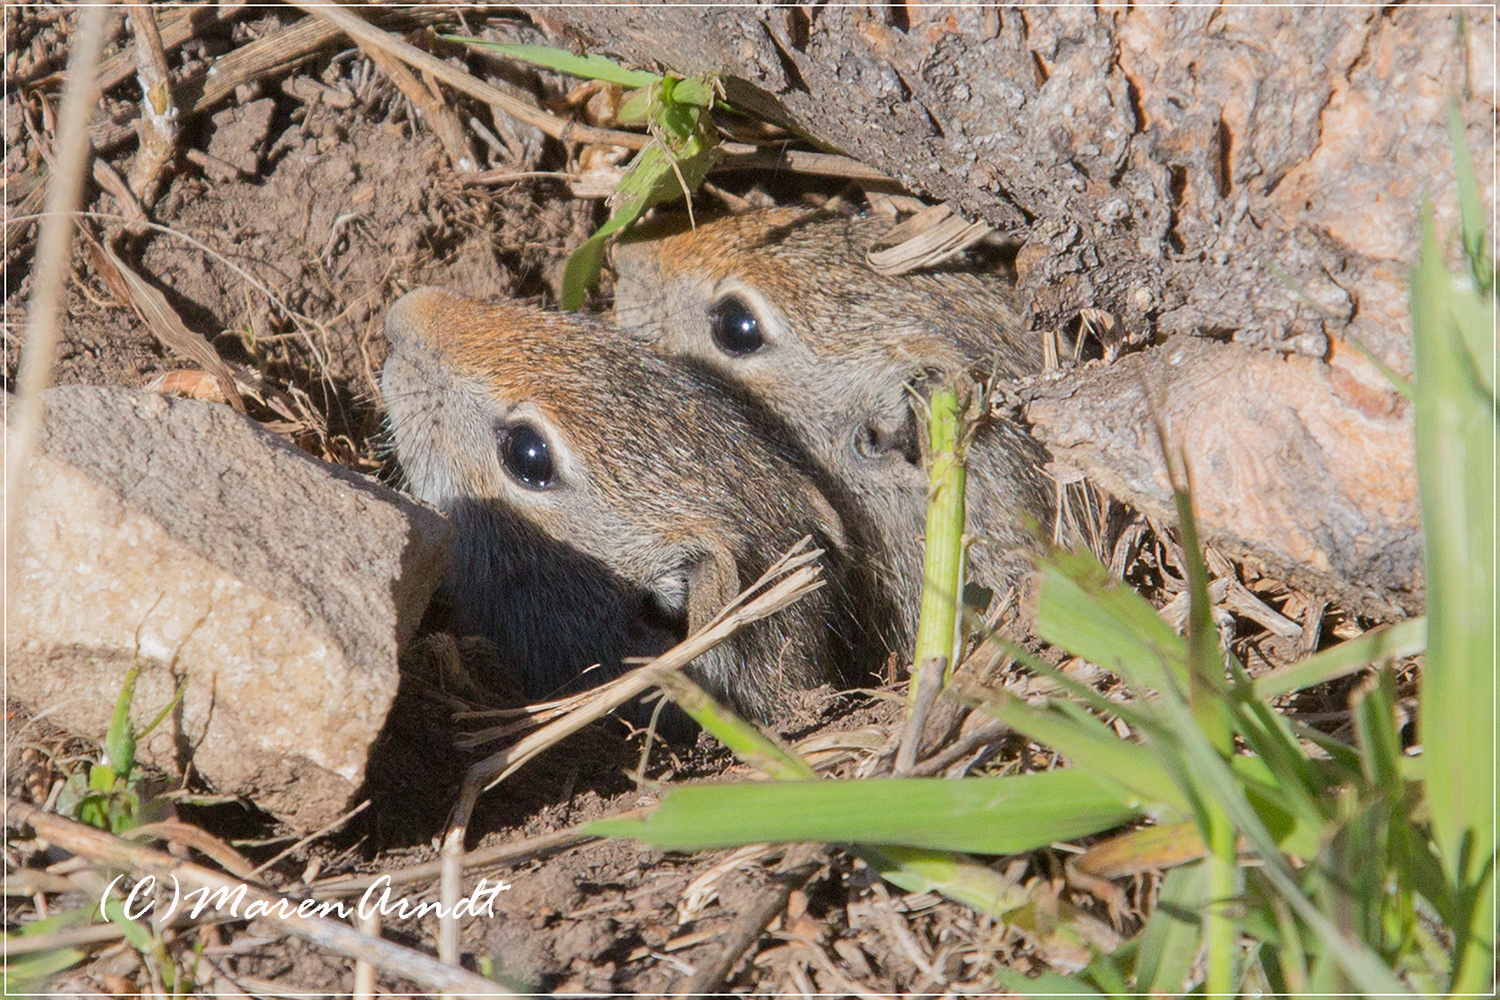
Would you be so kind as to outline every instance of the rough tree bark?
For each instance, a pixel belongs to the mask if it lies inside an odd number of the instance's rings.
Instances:
[[[1116,4],[1039,8],[891,4],[865,7],[687,8],[649,2],[627,7],[537,9],[532,17],[573,44],[686,74],[711,70],[730,75],[731,94],[888,173],[911,189],[985,221],[1022,244],[1016,263],[1035,329],[1069,328],[1084,308],[1105,309],[1131,343],[1160,343],[1181,334],[1208,339],[1198,349],[1142,362],[1157,377],[1149,393],[1121,394],[1120,384],[1086,368],[1039,389],[1027,414],[1056,454],[1143,508],[1162,509],[1170,494],[1155,434],[1141,433],[1157,417],[1189,461],[1208,537],[1239,556],[1284,571],[1364,612],[1389,617],[1421,607],[1421,548],[1409,406],[1347,341],[1363,346],[1399,373],[1412,374],[1406,279],[1418,247],[1418,213],[1423,197],[1435,201],[1440,230],[1456,227],[1446,103],[1457,97],[1488,204],[1493,205],[1494,13],[1430,8],[1134,7]]]

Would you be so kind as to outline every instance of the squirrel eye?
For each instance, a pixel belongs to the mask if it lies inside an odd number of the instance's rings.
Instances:
[[[738,296],[731,295],[721,299],[712,306],[710,312],[710,328],[713,341],[720,350],[732,356],[744,356],[759,350],[765,343],[758,317],[746,302]]]
[[[500,430],[499,453],[502,464],[509,475],[522,484],[533,489],[543,489],[551,486],[555,475],[554,465],[546,439],[530,424],[518,424]]]

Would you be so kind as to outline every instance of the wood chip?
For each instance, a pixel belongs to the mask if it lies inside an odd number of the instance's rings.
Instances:
[[[886,249],[873,249],[865,255],[867,263],[877,274],[891,276],[907,273],[918,268],[933,266],[962,252],[992,231],[986,223],[968,223],[945,203],[924,210],[897,226],[875,245]]]

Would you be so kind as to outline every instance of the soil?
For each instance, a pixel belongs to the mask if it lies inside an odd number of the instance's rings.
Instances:
[[[188,327],[294,404],[292,414],[252,408],[253,415],[319,457],[389,478],[376,380],[384,355],[383,312],[406,289],[424,284],[449,285],[475,297],[533,297],[556,302],[563,261],[602,219],[601,201],[575,197],[554,174],[573,166],[575,151],[468,102],[459,107],[495,139],[474,144],[485,170],[538,176],[491,184],[467,183],[405,97],[342,37],[287,70],[242,84],[226,101],[183,118],[174,168],[149,216],[156,226],[135,233],[119,224],[127,208],[93,185],[73,257],[56,382],[140,387],[189,365],[160,344],[102,274],[88,243],[108,240],[122,260],[162,291]],[[738,924],[806,856],[794,847],[676,856],[628,842],[598,841],[480,874],[510,882],[492,917],[475,918],[461,932],[466,963],[491,959],[508,980],[538,991],[672,993],[722,950]],[[845,853],[830,850],[732,972],[727,985],[736,991],[985,991],[997,966],[1035,970],[1063,961],[1019,934],[936,897],[902,896]],[[266,875],[278,886],[385,872],[431,861],[464,773],[480,754],[456,747],[455,698],[416,651],[372,771],[369,810],[275,864]],[[670,782],[745,777],[746,769],[712,740],[654,749],[641,768],[641,736],[612,718],[555,747],[484,798],[471,828],[471,849],[553,833],[651,801]],[[20,16],[7,9],[6,177],[9,209],[22,179],[44,169],[68,26],[60,7]],[[283,990],[348,992],[353,964],[257,922],[222,924],[210,939],[178,934],[177,954],[200,943],[216,968],[247,986],[270,981]],[[898,707],[868,695],[820,692],[778,722],[787,740],[857,731],[879,746],[901,727]],[[9,786],[30,801],[45,801],[52,781],[77,765],[77,743],[11,707]],[[1107,898],[1065,883],[1061,853],[1048,849],[1020,860],[1018,875],[1121,931],[1137,927],[1155,881],[1145,876]],[[280,6],[213,23],[168,56],[174,72],[186,74],[301,19]],[[257,864],[288,846],[291,832],[240,803],[179,807],[181,817],[236,845]],[[6,236],[4,378],[11,388],[22,350],[35,230]],[[1167,544],[1136,516],[1119,511],[1099,549],[1108,558],[1132,525],[1129,574],[1162,604]],[[150,983],[135,951],[115,945],[52,981],[55,989],[86,991]],[[714,182],[730,198],[833,197],[844,184],[737,174]],[[1271,581],[1245,581],[1275,607],[1331,631],[1344,624],[1339,611]],[[469,69],[503,87],[557,103],[569,84],[550,73],[518,73],[472,58]],[[1239,641],[1255,672],[1296,659],[1296,646],[1243,621]],[[387,922],[387,939],[430,952],[437,922],[425,917]],[[991,767],[1052,766],[1048,755],[1014,741],[996,746]],[[545,40],[524,18],[495,15],[485,22],[496,34],[520,41]],[[105,109],[123,120],[141,93],[133,75],[107,91]],[[130,177],[137,144],[126,141],[100,156],[122,177]],[[116,22],[109,53],[128,50],[130,31]],[[410,898],[435,898],[435,881],[409,886]],[[849,774],[872,752],[861,748],[838,766]],[[29,903],[7,898],[8,924]],[[590,305],[608,304],[608,277]],[[382,977],[380,988],[399,991],[411,985]],[[342,99],[306,101],[322,87]],[[1341,693],[1316,706],[1343,709]],[[699,194],[704,211],[715,207],[715,194]]]

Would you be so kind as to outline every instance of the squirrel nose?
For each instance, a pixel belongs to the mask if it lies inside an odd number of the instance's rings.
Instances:
[[[854,429],[853,446],[860,456],[866,459],[888,461],[896,457],[917,464],[921,459],[916,424],[915,415],[908,410],[905,419],[893,426],[876,415]]]

